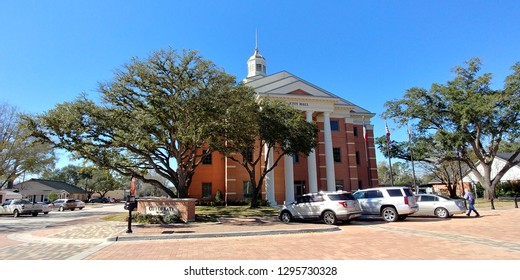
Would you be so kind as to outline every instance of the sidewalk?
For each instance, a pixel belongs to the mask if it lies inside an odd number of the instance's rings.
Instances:
[[[309,222],[284,224],[275,218],[244,217],[246,218],[219,218],[218,222],[211,222],[165,225],[131,225],[132,233],[123,233],[108,239],[110,241],[125,241],[148,240],[175,239],[201,238],[216,237],[249,236],[272,235],[311,232],[326,232],[340,230],[337,226]]]

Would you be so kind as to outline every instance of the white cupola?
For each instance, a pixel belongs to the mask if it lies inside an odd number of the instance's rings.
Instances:
[[[250,78],[256,76],[266,76],[266,61],[264,57],[259,53],[258,46],[258,36],[256,33],[256,44],[254,54],[249,58],[247,62],[248,68],[248,73],[247,78]]]

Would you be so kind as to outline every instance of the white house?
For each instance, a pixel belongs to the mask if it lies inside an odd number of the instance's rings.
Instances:
[[[513,153],[497,153],[492,165],[491,172],[491,178],[494,178],[497,174],[505,165],[507,161]],[[520,181],[520,165],[515,165],[509,169],[501,179],[500,182],[515,181]],[[463,179],[464,182],[469,182],[473,185],[479,184],[475,175],[470,171]],[[483,172],[483,169],[479,162],[477,164],[477,168],[479,172]]]

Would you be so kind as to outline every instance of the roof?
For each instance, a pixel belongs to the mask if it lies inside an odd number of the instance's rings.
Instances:
[[[498,153],[497,152],[496,157],[501,159],[505,161],[506,161],[515,153]],[[518,160],[520,156],[519,154],[515,159],[516,160]],[[516,166],[520,167],[520,163],[516,165]]]
[[[68,183],[64,182],[51,180],[37,179],[31,179],[31,180],[17,184],[15,186],[19,185],[23,185],[25,189],[32,188],[37,188],[42,186],[40,185],[42,185],[48,188],[53,189],[56,191],[65,191],[68,193],[84,193],[84,194],[88,193],[84,190],[78,187]]]
[[[274,74],[247,81],[246,85],[250,86],[259,94],[274,96],[285,96],[289,97],[293,93],[297,92],[299,96],[306,95],[310,98],[323,99],[327,99],[334,102],[335,106],[343,106],[351,108],[353,112],[364,114],[374,114],[367,110],[340,97],[290,73],[286,71],[282,71]]]

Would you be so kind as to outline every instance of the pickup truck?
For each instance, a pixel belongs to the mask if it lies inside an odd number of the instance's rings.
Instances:
[[[42,205],[35,203],[30,202],[29,200],[23,199],[8,199],[1,205],[0,210],[0,215],[13,215],[14,217],[18,217],[21,215],[29,215],[36,216],[43,211]]]

